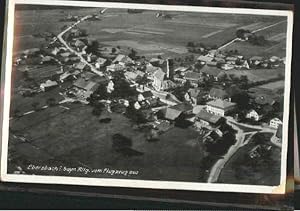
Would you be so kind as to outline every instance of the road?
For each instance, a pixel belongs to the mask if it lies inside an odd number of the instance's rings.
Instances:
[[[252,137],[259,132],[263,133],[266,132],[270,132],[274,134],[276,133],[276,130],[270,128],[259,126],[255,126],[236,122],[232,117],[226,117],[226,120],[227,124],[237,131],[236,136],[236,143],[230,147],[227,153],[220,159],[215,163],[210,172],[207,182],[209,183],[213,183],[217,182],[218,179],[221,173],[221,172],[226,164],[235,153],[242,147],[248,144]],[[256,131],[244,133],[244,131],[237,125],[239,125],[250,128],[259,130],[260,131]],[[249,134],[251,135],[245,140],[245,135],[246,135]]]
[[[104,74],[96,69],[93,65],[88,62],[82,55],[82,53],[78,52],[71,48],[63,38],[63,35],[76,26],[83,21],[84,21],[89,18],[90,18],[90,15],[89,15],[82,18],[67,28],[58,35],[57,38],[69,51],[75,54],[80,58],[81,62],[85,63],[86,65],[90,67],[90,71],[102,77]]]
[[[282,23],[286,22],[286,20],[282,21],[281,21],[277,23],[263,27],[253,31],[250,33],[256,33],[270,28],[278,25]],[[230,45],[239,40],[241,39],[237,38],[234,38],[234,39],[226,43],[218,48],[217,50],[220,50]]]

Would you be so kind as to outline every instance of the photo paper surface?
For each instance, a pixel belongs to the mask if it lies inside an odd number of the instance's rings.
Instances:
[[[184,6],[93,2],[14,0],[9,3],[6,35],[4,97],[2,128],[1,180],[11,182],[63,184],[165,189],[243,192],[280,194],[285,192],[291,64],[293,15],[292,11]]]

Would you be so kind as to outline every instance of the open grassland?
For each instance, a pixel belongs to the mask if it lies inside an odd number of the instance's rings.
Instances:
[[[139,174],[135,178],[144,179],[173,180],[198,181],[201,170],[200,165],[202,157],[202,147],[197,140],[197,133],[190,129],[181,129],[176,127],[159,136],[158,142],[147,142],[143,133],[139,131],[133,130],[130,121],[122,115],[113,113],[103,113],[101,118],[108,117],[113,120],[107,124],[99,124],[98,117],[92,116],[90,107],[77,104],[67,104],[66,107],[70,107],[70,110],[65,110],[59,107],[55,107],[26,116],[10,122],[10,127],[13,132],[9,137],[13,140],[13,134],[24,136],[30,142],[26,143],[14,140],[10,144],[11,151],[13,157],[20,158],[24,161],[23,165],[36,163],[39,156],[42,155],[37,164],[54,165],[60,165],[72,167],[83,166],[91,169],[108,167],[117,169],[119,168],[133,170],[139,170]],[[141,154],[137,156],[125,156],[112,150],[112,134],[119,133],[131,139],[133,150]],[[30,173],[37,173],[41,174],[41,172],[27,172]],[[97,177],[106,175],[92,175]],[[72,176],[84,176],[76,174]]]
[[[122,43],[123,47],[131,47],[131,42],[136,42],[140,46],[144,45],[149,47],[149,42],[151,44],[164,45],[169,46],[158,49],[149,48],[146,52],[137,47],[136,49],[141,51],[141,53],[152,54],[154,55],[162,51],[168,55],[180,54],[184,54],[186,50],[185,47],[188,41],[197,42],[202,42],[207,45],[220,45],[234,38],[236,29],[246,25],[250,25],[259,21],[266,24],[273,23],[282,19],[275,17],[265,17],[257,16],[225,14],[220,14],[177,12],[166,12],[166,14],[170,14],[174,17],[172,19],[156,18],[157,11],[146,11],[142,13],[134,14],[128,14],[126,9],[108,9],[104,14],[100,15],[101,21],[87,21],[80,24],[79,27],[87,30],[90,39],[96,39],[100,42],[106,42],[111,43],[121,40],[130,40],[130,42]],[[46,31],[58,34],[63,26],[71,23],[69,22],[60,22],[59,20],[66,17],[68,14],[81,16],[99,13],[100,9],[96,8],[84,8],[80,9],[75,9],[27,10],[17,10],[15,24],[15,51],[20,51],[28,48],[37,47],[46,43],[43,39],[31,36],[37,33],[41,33]]]
[[[229,75],[231,75],[232,74],[238,77],[245,76],[243,75],[247,76],[248,80],[251,82],[255,82],[268,80],[276,78],[278,78],[279,74],[282,75],[284,74],[284,67],[278,67],[280,68],[272,69],[260,69],[242,70],[230,70],[225,72]]]

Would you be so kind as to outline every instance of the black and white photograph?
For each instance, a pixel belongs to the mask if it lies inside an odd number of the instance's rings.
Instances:
[[[290,88],[293,12],[285,10],[239,9],[187,6],[91,2],[45,1],[28,1],[16,0],[9,4],[7,30],[7,44],[5,61],[4,102],[2,128],[1,180],[11,182],[47,183],[168,189],[271,193],[284,193],[285,189]]]

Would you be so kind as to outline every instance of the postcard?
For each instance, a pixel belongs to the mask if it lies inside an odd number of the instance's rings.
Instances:
[[[112,3],[107,2],[31,0],[11,0],[8,4],[2,74],[2,116],[1,180],[8,182],[59,184],[180,190],[284,194],[286,178],[292,47],[293,12],[288,10],[277,10],[146,4]]]

